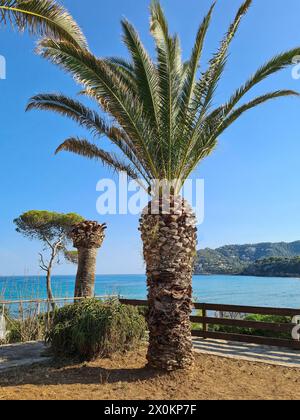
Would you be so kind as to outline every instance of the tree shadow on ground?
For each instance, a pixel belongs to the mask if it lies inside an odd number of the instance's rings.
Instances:
[[[74,384],[93,385],[99,385],[119,383],[131,383],[166,377],[168,373],[163,371],[159,371],[147,367],[129,368],[107,368],[95,366],[82,365],[77,366],[64,363],[57,365],[39,365],[21,369],[15,370],[5,374],[3,378],[0,378],[0,387],[14,387],[20,385],[70,385]]]

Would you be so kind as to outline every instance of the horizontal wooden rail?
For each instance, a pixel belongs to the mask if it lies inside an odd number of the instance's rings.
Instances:
[[[123,298],[119,299],[120,303],[127,305],[134,306],[148,306],[148,301],[146,300],[138,300],[122,299]]]
[[[66,297],[64,298],[54,298],[51,300],[47,299],[43,299],[15,300],[0,300],[0,305],[7,305],[26,304],[34,303],[38,304],[41,303],[62,302],[70,302],[82,300],[86,300],[86,298],[84,297]],[[101,299],[118,298],[118,296],[108,296],[102,295],[104,296],[95,296],[95,299]]]
[[[214,311],[221,312],[237,313],[246,314],[268,315],[285,316],[289,316],[293,317],[299,315],[300,315],[300,309],[288,308],[257,307],[251,306],[226,305],[222,304],[196,303],[194,303],[194,308],[198,310]],[[134,306],[148,306],[148,300],[125,299],[121,298],[120,301],[121,303]]]
[[[250,335],[241,334],[225,333],[202,331],[193,330],[191,334],[195,337],[199,337],[207,339],[223,340],[227,341],[248,343],[252,344],[256,344],[270,346],[291,348],[296,350],[300,349],[300,341],[293,340],[289,340],[274,338],[263,337]]]
[[[200,303],[195,303],[194,308],[202,312],[202,316],[191,316],[190,321],[197,324],[202,324],[202,330],[192,330],[192,336],[199,337],[206,339],[211,339],[240,342],[254,344],[290,348],[300,350],[300,341],[292,340],[292,329],[297,325],[292,322],[292,318],[300,314],[300,310],[289,308],[256,307],[246,306]],[[245,320],[241,319],[220,317],[220,318],[207,316],[208,312],[227,313],[231,313],[243,315],[248,314],[266,315],[287,317],[291,317],[291,323],[286,323],[264,322]],[[262,330],[277,333],[290,333],[291,339],[276,338],[235,333],[230,333],[214,331],[209,331],[209,326],[213,325],[254,330]],[[148,302],[144,300],[134,300],[120,299],[121,303],[136,306],[147,306]]]
[[[296,326],[296,324],[288,323],[276,323],[266,322],[252,321],[232,319],[223,318],[203,317],[191,316],[191,322],[196,323],[206,324],[213,325],[222,325],[243,328],[248,329],[265,330],[279,332],[291,332],[292,328]]]
[[[205,309],[208,311],[229,312],[232,313],[253,314],[266,315],[291,316],[291,317],[295,316],[300,315],[300,309],[284,308],[258,307],[246,306],[228,305],[201,303],[194,303],[194,308],[200,310]]]

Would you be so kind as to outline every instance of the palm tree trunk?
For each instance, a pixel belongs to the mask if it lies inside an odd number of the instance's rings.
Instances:
[[[88,298],[94,296],[95,282],[96,263],[98,250],[97,248],[78,248],[78,269],[76,278],[75,291],[74,298],[83,297]]]
[[[78,249],[78,269],[76,279],[75,289],[74,298],[89,298],[94,297],[96,264],[98,250],[101,246],[105,237],[104,232],[106,228],[105,224],[100,225],[96,222],[86,221],[73,226],[72,235],[74,247]]]
[[[160,204],[159,214],[149,214],[149,205],[144,211],[140,222],[144,249],[144,255],[147,271],[148,297],[149,308],[148,317],[149,337],[148,362],[151,367],[167,370],[189,368],[194,362],[190,317],[192,309],[192,279],[194,260],[196,253],[196,242],[197,238],[196,219],[191,207],[181,198],[172,199],[171,208],[169,214],[165,214]],[[154,202],[157,206],[158,201]]]

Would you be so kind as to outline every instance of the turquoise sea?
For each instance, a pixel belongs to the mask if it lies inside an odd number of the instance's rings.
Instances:
[[[294,278],[265,278],[234,276],[194,276],[193,281],[194,295],[194,299],[200,302],[243,305],[300,308],[300,279]],[[119,295],[126,298],[133,298],[142,299],[146,298],[146,287],[144,275],[98,275],[96,281],[96,295]],[[45,281],[43,277],[23,277],[0,277],[0,299],[13,300],[22,298],[22,299],[45,298],[46,294],[45,285]],[[53,289],[56,297],[72,297],[74,289],[74,276],[53,276]]]

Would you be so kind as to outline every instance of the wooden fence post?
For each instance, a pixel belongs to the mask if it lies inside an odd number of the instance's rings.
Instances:
[[[207,316],[207,312],[205,304],[203,304],[202,315],[204,319],[203,322],[203,327],[204,339],[206,339],[206,336],[205,336],[208,330],[208,326],[206,320]]]

